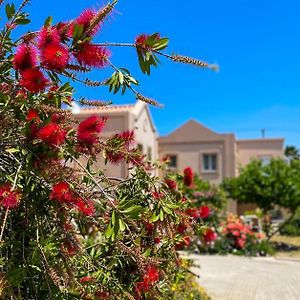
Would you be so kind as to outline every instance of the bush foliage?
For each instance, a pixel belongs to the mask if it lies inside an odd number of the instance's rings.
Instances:
[[[87,9],[74,20],[52,24],[52,17],[48,18],[40,30],[28,33],[15,39],[18,34],[18,28],[30,22],[28,14],[23,11],[28,1],[24,0],[17,9],[12,3],[5,6],[7,22],[0,34],[0,201],[1,208],[0,245],[0,285],[1,299],[172,299],[179,297],[171,290],[175,283],[186,292],[189,273],[179,258],[176,249],[185,247],[189,240],[178,234],[177,229],[180,224],[190,221],[185,213],[187,209],[192,209],[172,187],[150,174],[153,167],[134,146],[134,132],[123,132],[106,139],[100,136],[107,120],[97,116],[93,116],[77,124],[69,111],[62,109],[76,101],[83,105],[104,106],[110,104],[104,101],[90,101],[82,97],[76,100],[71,82],[79,82],[87,86],[98,87],[105,86],[114,93],[131,91],[138,100],[157,105],[156,101],[140,94],[133,86],[138,86],[138,82],[127,69],[114,66],[110,59],[111,54],[109,48],[120,44],[96,43],[94,39],[102,24],[113,10],[117,0],[97,10]],[[210,68],[215,68],[205,62],[178,55],[170,55],[161,52],[168,46],[168,40],[156,33],[151,35],[139,35],[134,43],[124,45],[136,49],[141,70],[147,74],[158,64],[157,56],[163,56],[174,61]],[[95,163],[99,157],[116,164],[125,161],[131,165],[131,177],[126,180],[106,177],[102,169],[97,168]],[[112,77],[93,82],[87,77],[92,68],[112,68]],[[198,229],[205,235],[210,229],[202,224]]]

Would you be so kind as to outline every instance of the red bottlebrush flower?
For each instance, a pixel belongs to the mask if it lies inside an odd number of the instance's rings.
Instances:
[[[183,181],[186,186],[190,187],[192,185],[193,181],[193,179],[194,175],[192,169],[190,167],[186,167],[188,168],[185,168],[183,172],[184,172],[184,176]]]
[[[32,109],[29,109],[29,110],[26,117],[26,121],[29,122],[33,121],[33,122],[37,124],[40,123],[41,120],[40,119],[36,110]]]
[[[71,241],[68,240],[63,243],[62,248],[63,252],[65,252],[68,256],[72,256],[76,255],[76,254],[78,250],[78,245],[75,243]]]
[[[37,69],[27,69],[23,71],[22,70],[21,75],[22,77],[20,81],[20,85],[25,88],[29,91],[33,93],[36,93],[44,91],[48,83],[47,79],[41,71]]]
[[[107,65],[107,61],[110,56],[110,53],[108,49],[104,47],[88,43],[86,43],[83,45],[73,54],[81,65],[93,67],[97,67],[101,68]]]
[[[236,247],[240,249],[243,249],[245,245],[246,241],[244,239],[240,238],[238,238],[235,242]]]
[[[38,41],[38,46],[41,50],[42,49],[48,45],[51,44],[59,44],[60,40],[60,34],[57,28],[48,26],[49,27],[43,27],[40,31]]]
[[[125,159],[125,157],[124,153],[123,153],[119,151],[107,151],[106,154],[107,161],[108,161],[113,164],[118,164],[120,162]]]
[[[144,282],[146,278],[150,284],[152,284],[158,281],[159,279],[159,274],[158,269],[154,266],[149,266],[146,270],[146,272],[144,276]]]
[[[25,69],[29,69],[37,66],[37,54],[36,50],[33,46],[26,44],[22,44],[20,45],[19,45],[16,51],[13,61],[14,68],[19,71],[24,71]]]
[[[177,184],[175,180],[170,179],[166,179],[165,182],[168,186],[170,190],[174,191],[177,190]]]
[[[125,131],[121,133],[116,135],[117,138],[119,138],[124,141],[125,145],[127,146],[134,142],[134,132],[132,131]]]
[[[16,208],[19,204],[20,203],[21,195],[19,192],[15,191],[11,191],[11,187],[12,188],[9,184],[5,184],[7,185],[0,186],[0,205],[5,208],[8,209]]]
[[[90,200],[85,200],[81,198],[78,198],[75,203],[75,205],[80,212],[87,216],[93,216],[95,213],[95,208],[93,204]]]
[[[176,229],[177,233],[183,234],[186,230],[187,228],[187,226],[183,224],[179,224]]]
[[[199,209],[200,214],[200,218],[205,219],[209,217],[211,213],[210,208],[207,206],[201,206]]]
[[[90,276],[87,276],[80,278],[79,282],[82,283],[87,283],[92,281],[94,279]]]
[[[191,242],[191,240],[189,236],[185,236],[182,241],[181,241],[176,244],[175,245],[175,249],[178,250],[182,250],[186,247],[189,247]]]
[[[91,22],[95,17],[97,15],[97,11],[91,9],[87,9],[82,12],[76,20],[75,20],[70,28],[69,32],[69,36],[71,36],[72,37],[74,30],[75,25],[82,25],[83,27],[83,32],[87,31],[89,29]],[[99,30],[101,26],[101,23],[100,23],[95,26],[90,32],[91,36],[92,35],[96,34]]]
[[[158,200],[163,198],[164,197],[164,193],[156,191],[152,192],[152,194],[153,198]]]
[[[211,229],[207,229],[203,236],[205,240],[207,243],[212,242],[215,240],[216,240],[217,236],[217,234]]]
[[[145,45],[145,42],[149,36],[149,35],[144,34],[140,34],[140,35],[136,37],[135,42],[136,45],[142,47]]]
[[[181,199],[182,204],[183,203],[186,203],[187,201],[187,199],[184,195]]]
[[[151,235],[153,232],[154,228],[154,224],[153,223],[145,222],[144,221],[144,225],[147,231],[148,235]]]
[[[154,243],[156,244],[160,244],[161,242],[161,238],[157,237],[155,238],[154,239]]]
[[[77,136],[79,142],[90,146],[98,142],[98,135],[102,130],[105,125],[106,121],[106,118],[101,118],[97,116],[91,116],[85,120],[80,123],[78,127]]]
[[[150,35],[142,34],[138,36],[137,36],[135,40],[135,43],[137,47],[142,48],[146,50],[151,50],[151,46],[147,43],[147,38],[148,40],[149,36]],[[159,40],[160,39],[160,35],[158,32],[155,37],[156,40]]]
[[[73,194],[68,183],[64,182],[60,182],[54,185],[50,195],[50,199],[53,200],[55,200],[64,203],[69,203],[73,201]]]
[[[45,47],[41,53],[41,64],[50,70],[60,71],[63,70],[66,66],[69,60],[69,52],[67,48],[60,44],[55,44],[53,43],[46,46]]]
[[[43,141],[50,146],[58,146],[64,143],[66,136],[66,131],[59,126],[58,124],[51,122],[50,123],[41,128],[38,133],[38,138],[39,138]]]
[[[200,213],[198,209],[196,208],[190,208],[186,210],[185,213],[191,217],[195,219],[198,219],[200,217]]]
[[[102,300],[107,299],[108,299],[110,295],[109,292],[103,291],[96,291],[95,294],[96,299]]]

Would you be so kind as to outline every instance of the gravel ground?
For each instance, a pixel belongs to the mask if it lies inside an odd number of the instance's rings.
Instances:
[[[193,268],[192,271],[200,275],[199,283],[205,288],[213,300],[300,300],[300,261],[278,260],[274,258],[250,258],[234,256],[211,256],[191,255],[187,258],[193,258],[195,263],[201,267]]]

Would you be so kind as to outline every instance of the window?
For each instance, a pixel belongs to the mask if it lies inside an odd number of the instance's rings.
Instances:
[[[264,166],[269,164],[271,160],[271,156],[261,156],[260,159],[262,161],[262,165]]]
[[[153,148],[149,147],[147,149],[147,157],[149,161],[152,161],[152,149]]]
[[[167,155],[169,162],[169,167],[172,168],[177,168],[177,156],[175,155]]]
[[[203,154],[203,171],[213,171],[213,172],[217,171],[217,154]]]
[[[141,144],[137,144],[137,148],[140,153],[143,154],[143,145]]]

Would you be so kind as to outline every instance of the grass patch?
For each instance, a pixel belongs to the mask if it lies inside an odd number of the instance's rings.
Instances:
[[[271,241],[277,243],[283,243],[297,247],[300,247],[300,236],[295,237],[291,236],[285,236],[279,235],[271,238]]]

